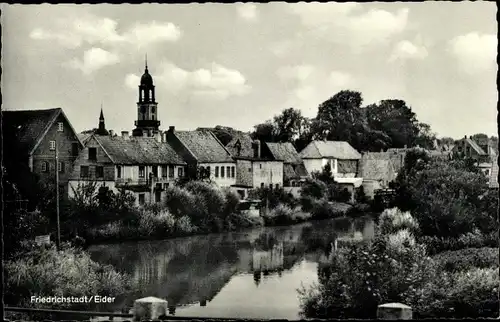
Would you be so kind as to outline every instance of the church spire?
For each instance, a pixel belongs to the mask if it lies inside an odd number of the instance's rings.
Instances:
[[[105,121],[103,113],[102,101],[101,103],[101,109],[100,113],[98,131],[97,129],[96,134],[101,135],[108,135],[108,131],[106,129],[105,125]]]
[[[147,52],[145,55],[145,71],[148,72],[147,56]]]

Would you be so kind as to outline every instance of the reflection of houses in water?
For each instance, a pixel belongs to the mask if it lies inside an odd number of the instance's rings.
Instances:
[[[271,249],[267,251],[259,250],[254,249],[252,259],[252,269],[255,273],[255,271],[264,271],[262,272],[281,270],[283,267],[284,262],[283,241],[274,245]]]

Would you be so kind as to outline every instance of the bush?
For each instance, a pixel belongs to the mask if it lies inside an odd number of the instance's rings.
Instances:
[[[498,242],[497,233],[483,234],[477,231],[462,235],[457,238],[432,236],[419,236],[418,238],[419,242],[426,245],[428,253],[431,255],[446,251],[457,250],[468,248],[497,247],[498,247]]]
[[[486,247],[482,248],[468,248],[460,250],[442,252],[433,257],[440,269],[452,272],[463,271],[473,268],[471,267],[480,268],[498,268],[499,262],[499,257],[498,248],[493,248]]]
[[[249,196],[252,199],[258,199],[262,200],[263,204],[267,204],[271,210],[281,204],[285,204],[290,207],[295,208],[300,202],[290,193],[285,192],[284,188],[275,188],[271,189],[267,187],[263,188],[259,188],[252,190]]]
[[[186,215],[190,216],[194,212],[196,201],[194,195],[190,192],[177,186],[173,186],[166,189],[166,195],[165,204],[169,210],[174,216],[178,218]]]
[[[312,218],[315,220],[319,220],[323,219],[332,218],[335,216],[339,216],[339,214],[334,212],[336,211],[334,209],[330,202],[326,199],[321,199],[319,200],[315,200],[313,203],[311,211]]]
[[[269,213],[264,216],[264,220],[267,226],[268,225],[284,225],[288,224],[293,223],[293,218],[294,212],[289,206],[282,204],[280,204],[274,208],[269,211]]]
[[[144,210],[140,212],[139,221],[138,232],[140,237],[163,237],[172,236],[174,232],[174,227],[176,222],[176,218],[171,214],[165,210],[157,212],[156,213],[150,210]]]
[[[441,274],[438,278],[429,280],[424,287],[416,289],[411,289],[408,293],[408,302],[414,309],[414,318],[494,318],[498,317],[499,304],[498,293],[498,287],[500,282],[498,268],[473,268],[465,271],[460,271],[449,274]]]
[[[328,189],[327,185],[323,182],[319,180],[313,179],[307,179],[303,184],[301,188],[300,193],[301,199],[305,198],[309,198],[320,199],[327,197],[327,193]]]
[[[33,307],[66,308],[79,306],[84,307],[89,304],[49,303],[31,303],[30,296],[70,296],[78,297],[93,294],[115,296],[130,290],[134,286],[128,276],[117,272],[110,266],[105,266],[92,261],[87,253],[74,248],[66,247],[61,251],[57,251],[54,246],[48,249],[40,248],[34,248],[22,258],[5,262],[5,300],[10,306]]]
[[[407,293],[409,289],[421,287],[435,272],[432,261],[427,257],[424,246],[409,242],[411,235],[395,237],[391,240],[385,236],[378,235],[372,243],[348,244],[333,255],[330,263],[319,270],[319,284],[307,289],[300,290],[301,314],[308,318],[375,318],[378,304],[386,302],[407,302]]]
[[[382,234],[390,234],[398,231],[403,229],[407,229],[414,233],[418,233],[418,222],[413,218],[409,212],[403,212],[397,208],[391,208],[383,211],[379,218],[379,227]]]

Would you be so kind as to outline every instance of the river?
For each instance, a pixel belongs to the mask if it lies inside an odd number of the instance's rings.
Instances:
[[[101,305],[95,308],[104,311],[128,311],[133,305],[134,300],[144,297],[153,296],[165,299],[169,302],[170,312],[178,316],[207,317],[280,319],[299,319],[299,300],[297,291],[302,285],[307,287],[317,281],[317,269],[320,262],[326,260],[332,250],[332,242],[346,238],[371,239],[374,233],[374,224],[371,218],[365,217],[356,219],[343,219],[316,221],[285,227],[265,227],[247,231],[186,237],[159,241],[130,242],[118,244],[94,245],[89,248],[92,259],[101,263],[113,265],[117,270],[130,274],[140,285],[140,291],[128,294],[119,295],[113,304]]]

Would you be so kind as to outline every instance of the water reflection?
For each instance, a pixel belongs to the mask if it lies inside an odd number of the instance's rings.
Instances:
[[[129,273],[140,284],[140,290],[132,294],[124,294],[114,303],[99,307],[103,310],[122,311],[132,307],[134,300],[141,297],[152,296],[166,299],[169,303],[170,313],[182,316],[268,318],[297,319],[299,310],[296,289],[300,287],[302,282],[307,285],[317,280],[317,264],[325,260],[334,252],[336,241],[357,238],[365,239],[373,237],[373,221],[367,217],[356,220],[328,220],[287,227],[267,227],[244,232],[196,236],[169,240],[92,246],[90,250],[93,259],[103,263],[111,264],[119,270]]]

